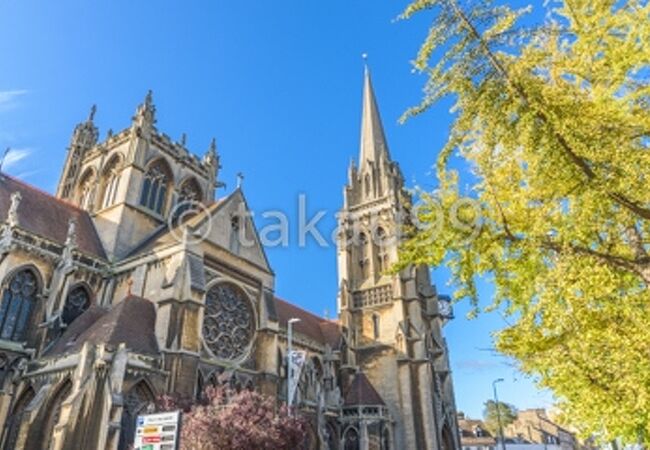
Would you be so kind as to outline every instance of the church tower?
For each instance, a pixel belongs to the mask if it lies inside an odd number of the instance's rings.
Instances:
[[[116,133],[109,131],[103,142],[98,140],[98,130],[94,124],[95,106],[91,111],[90,118],[75,128],[57,191],[57,196],[89,212],[93,218],[98,233],[109,259],[118,260],[126,256],[149,237],[165,228],[193,205],[210,205],[214,200],[219,163],[214,139],[201,159],[186,148],[186,136],[182,135],[178,142],[156,129],[156,111],[151,90],[137,108],[129,126]]]
[[[408,220],[411,210],[411,197],[405,189],[403,176],[399,167],[391,158],[368,68],[364,72],[360,149],[358,166],[351,162],[343,195],[344,203],[339,215],[339,230],[337,248],[339,292],[337,303],[340,322],[347,329],[350,352],[349,377],[354,378],[354,372],[364,374],[386,404],[394,425],[391,440],[394,448],[415,449],[459,449],[453,393],[446,346],[442,333],[442,325],[448,317],[443,313],[427,267],[409,267],[398,273],[391,273],[390,268],[397,260],[402,231]]]

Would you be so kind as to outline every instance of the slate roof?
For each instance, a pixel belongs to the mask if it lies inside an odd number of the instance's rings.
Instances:
[[[127,349],[135,353],[150,355],[158,355],[159,351],[155,333],[155,325],[156,313],[154,304],[147,299],[130,295],[109,310],[96,306],[92,306],[72,322],[52,348],[47,352],[47,356],[60,355],[79,351],[86,342],[94,345],[101,344],[114,348],[123,342]]]
[[[328,344],[333,348],[338,348],[341,342],[342,334],[339,325],[335,322],[322,318],[286,301],[276,297],[275,300],[275,308],[280,327],[286,329],[289,318],[299,318],[300,322],[294,323],[293,328],[294,332],[299,333],[323,345]]]
[[[363,372],[357,372],[350,386],[344,396],[344,401],[343,406],[366,405],[378,405],[385,406],[384,401]]]
[[[19,227],[39,236],[46,238],[63,245],[66,241],[69,219],[74,218],[77,224],[77,248],[84,253],[105,259],[106,255],[92,220],[88,212],[10,176],[5,174],[0,174],[0,222],[4,222],[7,218],[7,214],[11,203],[11,194],[17,191],[22,195],[18,210]]]

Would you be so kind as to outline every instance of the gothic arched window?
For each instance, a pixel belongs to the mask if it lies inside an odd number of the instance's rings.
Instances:
[[[137,416],[145,412],[154,403],[155,397],[147,385],[144,381],[140,381],[135,386],[130,389],[128,393],[124,398],[124,402],[121,420],[121,426],[120,439],[118,445],[118,450],[127,450],[134,441],[136,428],[136,422]]]
[[[161,215],[163,215],[166,204],[171,178],[169,170],[166,164],[163,160],[159,160],[150,165],[145,175],[140,200],[141,205]]]
[[[77,286],[68,292],[61,318],[63,323],[67,326],[71,323],[87,309],[90,305],[90,295],[87,289],[83,286]]]
[[[14,341],[23,341],[26,336],[26,332],[29,325],[31,316],[36,303],[38,288],[38,283],[37,278],[33,271],[29,269],[23,269],[12,276],[8,283],[4,286],[0,308],[0,339],[4,339]]]
[[[388,242],[387,235],[385,231],[382,227],[378,227],[376,231],[376,248],[377,268],[377,272],[380,274],[386,271],[389,267],[388,260]]]
[[[359,235],[359,261],[358,261],[363,279],[366,279],[369,275],[368,243],[369,244],[366,234],[362,232]]]
[[[25,411],[30,402],[34,399],[35,395],[33,388],[29,387],[20,395],[7,419],[7,429],[4,450],[13,450],[15,447],[19,432],[20,426],[25,415]]]
[[[351,427],[347,429],[345,433],[343,438],[344,442],[343,449],[346,450],[360,450],[360,444],[359,435],[356,429]]]
[[[43,445],[42,449],[50,449],[55,427],[59,421],[63,403],[70,394],[72,387],[70,380],[67,380],[56,392],[50,401],[46,409],[47,417],[41,429],[41,433]]]
[[[187,209],[193,209],[193,204],[196,202],[200,202],[202,198],[201,189],[198,183],[194,178],[190,178],[182,183],[178,192],[178,197],[174,211],[174,217],[180,217]]]
[[[255,325],[253,309],[245,294],[237,287],[230,283],[221,283],[212,287],[206,295],[202,332],[205,343],[212,353],[220,359],[231,360],[237,359],[245,354],[252,340]]]
[[[119,165],[120,160],[119,156],[114,156],[110,161],[104,173],[104,177],[105,181],[103,198],[102,203],[102,208],[107,208],[115,203],[120,180]]]
[[[81,178],[79,185],[78,192],[78,203],[81,208],[88,210],[92,208],[94,197],[95,178],[94,174],[92,170],[88,170]]]

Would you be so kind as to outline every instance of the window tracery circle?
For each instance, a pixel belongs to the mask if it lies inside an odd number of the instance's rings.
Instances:
[[[206,298],[202,331],[205,343],[212,353],[218,358],[228,360],[233,360],[237,359],[245,354],[252,340],[254,331],[254,315],[252,307],[246,295],[237,287],[229,283],[221,283],[212,287],[206,294]]]

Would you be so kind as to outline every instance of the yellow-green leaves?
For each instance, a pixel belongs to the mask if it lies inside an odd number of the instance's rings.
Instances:
[[[416,1],[404,12],[403,19],[431,8],[435,13],[434,23],[413,65],[427,76],[423,102],[406,113],[405,118],[423,112],[442,97],[451,96],[455,101],[455,119],[447,144],[438,157],[439,188],[433,193],[421,193],[421,220],[424,224],[402,248],[402,263],[447,264],[453,272],[457,299],[468,298],[477,305],[475,278],[482,275],[495,281],[493,306],[505,305],[513,325],[497,334],[499,350],[518,359],[523,370],[554,391],[566,418],[583,432],[607,441],[621,436],[626,442],[650,441],[650,271],[650,1],[576,0],[548,3],[557,9],[540,12],[547,21],[537,29],[518,27],[517,20],[525,12],[477,1],[472,9],[455,0]],[[458,208],[469,203],[460,193],[458,175],[449,169],[448,157],[459,152],[473,172],[472,208]]]

